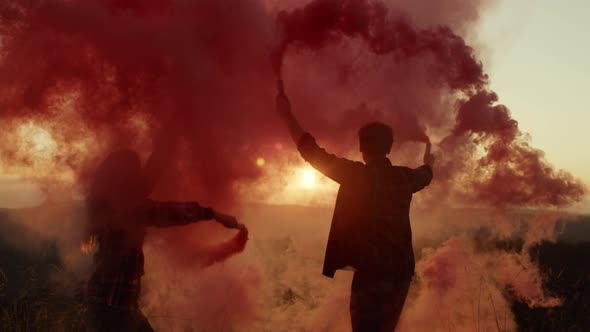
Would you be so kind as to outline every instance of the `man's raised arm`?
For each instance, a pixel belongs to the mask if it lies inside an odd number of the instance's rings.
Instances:
[[[276,100],[277,110],[283,120],[286,124],[288,128],[290,134],[295,144],[298,144],[301,138],[304,134],[304,131],[295,117],[292,113],[290,103],[286,95],[284,90],[283,81],[279,79],[278,84],[278,94]]]
[[[435,158],[431,151],[431,147],[432,147],[430,142],[426,142],[426,147],[423,159],[424,164],[429,166],[432,168],[434,164],[435,160]]]
[[[290,103],[284,91],[283,83],[280,79],[278,82],[277,111],[287,126],[288,130],[302,157],[316,169],[336,182],[341,183],[353,177],[352,174],[362,166],[362,164],[338,157],[325,151],[325,150],[318,146],[313,136],[303,130],[296,118],[292,113]]]
[[[423,159],[424,165],[412,170],[411,174],[412,178],[413,187],[412,191],[417,192],[429,185],[432,180],[433,176],[433,167],[435,160],[435,158],[431,152],[431,142],[426,143],[426,147]]]

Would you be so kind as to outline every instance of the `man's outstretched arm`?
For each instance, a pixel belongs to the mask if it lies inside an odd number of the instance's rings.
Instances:
[[[278,82],[277,111],[285,123],[293,140],[297,146],[302,157],[316,169],[336,182],[341,183],[353,177],[353,173],[363,164],[355,162],[327,153],[325,150],[318,146],[313,136],[303,130],[296,118],[292,113],[290,103],[284,91],[282,80]]]

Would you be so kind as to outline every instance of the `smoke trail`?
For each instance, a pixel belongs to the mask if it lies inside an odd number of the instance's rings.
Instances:
[[[548,205],[561,206],[580,200],[585,192],[585,187],[567,173],[554,171],[543,159],[542,153],[529,146],[526,137],[519,131],[517,122],[512,118],[509,110],[504,105],[497,105],[498,97],[487,88],[487,76],[471,48],[465,44],[464,40],[445,26],[423,29],[415,28],[404,15],[389,10],[383,2],[362,0],[315,0],[298,9],[279,13],[278,24],[282,29],[283,36],[271,58],[275,72],[280,75],[285,55],[291,45],[295,49],[306,48],[317,51],[346,37],[361,39],[375,56],[386,55],[388,60],[397,63],[406,63],[415,58],[429,57],[433,60],[428,63],[428,75],[433,78],[433,84],[439,84],[449,89],[451,94],[459,92],[458,109],[455,119],[451,119],[454,128],[443,141],[442,146],[445,153],[442,170],[445,179],[456,179],[457,169],[466,174],[476,174],[459,185],[467,185],[476,202],[484,202],[496,205]],[[390,122],[397,124],[396,130],[403,139],[428,141],[423,125],[419,124],[416,114],[423,113],[423,117],[433,116],[428,111],[402,109],[393,109],[382,116]],[[477,165],[477,169],[467,169],[462,165]],[[485,149],[478,154],[475,147]],[[439,108],[430,112],[445,112]],[[459,144],[469,147],[460,149]]]
[[[76,177],[83,183],[97,159],[114,146],[131,145],[145,153],[154,148],[157,132],[164,135],[167,171],[157,191],[164,196],[207,197],[211,202],[231,204],[235,199],[234,184],[257,178],[263,173],[254,160],[263,154],[273,158],[280,128],[272,115],[273,75],[267,60],[271,45],[280,45],[272,51],[274,70],[279,72],[288,50],[311,49],[319,55],[313,59],[293,53],[294,61],[286,68],[287,82],[302,119],[335,138],[352,132],[368,119],[392,122],[399,142],[411,140],[428,141],[427,131],[440,142],[439,182],[455,199],[497,205],[563,205],[580,200],[586,188],[568,173],[554,170],[543,158],[543,153],[531,147],[505,106],[497,104],[497,96],[487,88],[487,78],[472,49],[446,26],[416,28],[407,16],[379,1],[353,0],[316,0],[298,9],[279,12],[277,25],[273,14],[263,3],[251,0],[236,4],[228,2],[150,1],[55,1],[5,2],[0,12],[2,19],[1,105],[3,122],[3,141],[13,142],[2,147],[2,159],[9,165],[30,166],[39,157],[30,147],[19,143],[18,130],[28,121],[50,133],[55,146],[43,168]],[[350,149],[350,140],[331,139],[333,146]],[[340,85],[330,86],[326,80],[338,74]],[[309,75],[318,69],[325,81]],[[318,86],[319,95],[303,88]],[[346,62],[355,53],[354,65]],[[324,62],[329,55],[333,65]]]
[[[263,145],[260,137],[246,123],[262,119],[263,101],[271,97],[270,91],[259,90],[249,91],[245,87],[259,84],[265,75],[258,75],[270,70],[264,56],[270,33],[263,24],[266,14],[256,1],[247,1],[237,5],[230,2],[175,2],[161,1],[139,2],[117,1],[34,1],[23,3],[8,0],[2,7],[2,89],[0,100],[2,115],[10,129],[22,124],[20,119],[27,118],[48,130],[59,148],[54,154],[56,166],[73,168],[84,183],[84,175],[79,169],[93,167],[94,161],[114,146],[131,145],[146,153],[151,150],[156,133],[181,137],[182,165],[172,153],[174,146],[167,146],[170,168],[179,168],[185,176],[181,182],[173,178],[170,190],[164,186],[161,191],[183,196],[206,192],[212,202],[230,202],[232,183],[257,176],[260,172],[254,163],[244,162],[254,158]],[[26,165],[27,161],[13,158],[18,147],[9,145],[3,149],[5,162]],[[246,149],[236,137],[251,137],[251,147]],[[69,153],[69,146],[82,146],[83,154]],[[7,142],[16,140],[14,136],[4,137]]]

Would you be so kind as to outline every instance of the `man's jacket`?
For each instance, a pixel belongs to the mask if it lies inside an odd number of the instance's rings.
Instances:
[[[318,146],[314,138],[309,134],[304,134],[298,143],[298,149],[303,158],[319,171],[340,184],[326,251],[323,274],[332,278],[337,270],[349,266],[362,273],[405,278],[412,278],[415,265],[409,216],[410,202],[414,193],[419,191],[429,184],[432,178],[432,170],[427,164],[415,169],[395,166],[385,157],[366,164],[334,156]]]

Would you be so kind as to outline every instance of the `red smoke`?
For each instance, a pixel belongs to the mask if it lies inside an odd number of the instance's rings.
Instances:
[[[487,88],[487,78],[481,65],[463,39],[444,26],[418,28],[401,12],[390,10],[382,1],[352,0],[316,0],[300,8],[273,14],[260,1],[116,1],[4,1],[0,9],[2,42],[0,106],[9,130],[24,119],[37,121],[49,129],[60,148],[54,157],[56,165],[75,169],[84,184],[86,171],[112,147],[133,146],[145,155],[156,148],[162,178],[156,189],[157,196],[175,199],[199,199],[204,203],[229,206],[235,199],[234,185],[262,175],[254,160],[261,155],[272,160],[277,134],[284,131],[272,109],[275,77],[267,60],[271,52],[275,72],[280,72],[285,55],[292,54],[297,68],[287,68],[287,89],[304,124],[309,123],[337,146],[350,148],[342,136],[351,135],[367,120],[381,120],[393,124],[397,141],[427,141],[426,129],[441,141],[437,177],[442,187],[450,187],[459,199],[497,205],[563,205],[580,199],[586,189],[568,174],[556,171],[543,160],[542,153],[530,147],[506,107],[496,104],[497,98]],[[308,88],[311,73],[319,68],[327,78],[335,70],[339,73],[338,86],[322,86],[317,93]],[[15,145],[6,144],[2,152],[5,163],[32,163],[26,156],[18,159]],[[302,47],[317,53],[315,60],[296,55]],[[83,142],[87,155],[69,151]],[[355,64],[346,64],[354,52],[358,53]],[[363,86],[353,86],[354,81],[363,79]],[[384,69],[379,73],[370,70],[371,66]],[[340,54],[328,52],[332,44]],[[348,40],[353,47],[341,47]],[[346,89],[357,88],[353,95]]]
[[[372,52],[379,55],[388,55],[397,63],[412,57],[428,54],[434,57],[433,69],[436,77],[454,89],[466,89],[480,86],[488,80],[482,69],[481,63],[474,59],[471,48],[466,45],[463,39],[456,35],[447,27],[440,27],[418,30],[401,14],[391,14],[383,2],[362,0],[315,0],[301,8],[290,12],[280,12],[278,18],[278,24],[283,30],[283,39],[272,56],[273,66],[276,72],[280,73],[284,55],[290,45],[304,46],[317,50],[332,41],[343,36],[363,39]]]
[[[508,109],[502,105],[496,105],[497,96],[487,88],[487,77],[470,47],[447,27],[442,26],[424,29],[415,28],[403,14],[390,11],[382,1],[354,0],[315,0],[299,9],[280,12],[278,16],[278,26],[282,29],[281,40],[270,58],[275,71],[280,76],[285,55],[290,47],[311,49],[316,52],[344,38],[361,38],[374,55],[387,55],[388,61],[403,63],[417,57],[432,57],[429,67],[430,76],[434,78],[434,83],[450,89],[449,93],[460,92],[463,96],[454,122],[454,129],[443,141],[443,152],[451,155],[455,160],[446,160],[441,166],[444,181],[457,181],[454,175],[460,169],[468,173],[476,173],[470,181],[469,195],[477,202],[486,202],[495,205],[548,205],[561,206],[581,199],[585,192],[585,187],[568,173],[556,171],[543,160],[543,153],[529,146],[525,136],[519,131],[517,122],[512,118]],[[372,117],[392,123],[398,140],[430,141],[416,115],[419,111],[401,108]],[[479,159],[474,146],[482,146],[485,151]],[[457,148],[456,144],[472,146],[469,150]],[[370,114],[365,110],[359,110],[359,118]],[[475,162],[476,168],[467,171],[467,167]]]
[[[264,13],[262,7],[253,0],[230,5],[238,11],[227,11],[228,2],[155,1],[55,1],[5,1],[0,9],[2,20],[2,52],[0,105],[3,119],[48,119],[54,136],[64,152],[58,163],[68,163],[67,146],[89,138],[96,138],[84,160],[70,165],[76,169],[102,158],[102,154],[114,147],[133,146],[146,153],[154,149],[163,150],[161,162],[166,163],[164,178],[157,189],[160,194],[187,199],[201,198],[208,203],[227,204],[233,200],[231,188],[236,181],[256,177],[260,171],[253,162],[265,147],[263,138],[255,132],[265,128],[262,111],[273,92],[249,87],[259,86],[265,71],[270,72],[264,51],[265,32],[256,23]],[[161,148],[150,138],[164,136]],[[67,111],[61,108],[69,102]]]
[[[189,267],[189,266],[208,267],[216,263],[222,262],[234,255],[241,253],[244,250],[248,240],[248,230],[240,230],[235,236],[221,243],[207,244],[206,245],[199,243],[210,239],[204,239],[198,235],[192,239],[187,238],[185,241],[177,241],[178,237],[178,232],[171,232],[166,236],[165,246],[159,249],[164,251],[169,250],[168,248],[170,243],[175,243],[172,255],[168,255],[182,266]],[[210,230],[207,234],[212,234]]]

